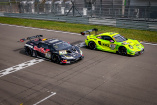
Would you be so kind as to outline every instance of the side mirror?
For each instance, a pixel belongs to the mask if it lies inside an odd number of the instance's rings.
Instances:
[[[112,43],[114,43],[114,41],[112,40],[109,41]]]

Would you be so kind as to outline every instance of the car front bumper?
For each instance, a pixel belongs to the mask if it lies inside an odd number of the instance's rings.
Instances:
[[[126,53],[129,55],[134,55],[132,56],[136,55],[140,55],[144,53],[144,48],[143,48],[139,51],[130,51]]]
[[[79,57],[75,59],[67,59],[61,60],[61,62],[59,63],[64,64],[70,64],[78,61],[83,59],[84,57],[85,56],[80,56],[82,57]]]

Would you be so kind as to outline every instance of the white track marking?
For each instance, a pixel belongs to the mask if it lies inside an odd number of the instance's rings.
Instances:
[[[17,26],[15,25],[8,25],[11,26]]]
[[[0,25],[5,25],[18,27],[27,28],[40,30],[49,31],[57,32],[64,33],[68,34],[67,33],[69,34],[76,35],[80,35],[82,34],[68,32],[60,31],[53,30],[43,29],[30,27],[21,26],[15,25],[4,24],[0,23]],[[157,44],[149,43],[141,42],[139,43],[150,45],[157,45]],[[89,36],[87,35],[86,35],[84,36]]]
[[[140,43],[144,44],[153,45],[157,45],[157,44],[150,43],[140,42]]]
[[[25,28],[31,28],[29,27],[22,27]]]
[[[57,94],[55,92],[51,92],[51,95],[47,96],[49,97],[46,97],[38,102],[32,105],[37,105],[51,97]]]
[[[33,65],[41,62],[45,60],[44,59],[40,59],[36,58],[36,59],[31,60],[20,64],[6,69],[0,71],[0,77],[2,77],[11,73],[21,70],[25,68]]]
[[[40,29],[38,30],[42,30],[42,31],[47,29]]]
[[[44,30],[47,31],[54,31],[52,30]]]
[[[33,29],[40,29],[38,28],[30,28]]]
[[[56,32],[63,32],[61,31],[53,31]]]
[[[3,25],[9,25],[7,24],[0,24]]]
[[[83,47],[86,46],[85,43],[86,42],[82,42],[75,45],[75,46],[79,47]]]
[[[18,27],[24,27],[22,26],[15,26]]]

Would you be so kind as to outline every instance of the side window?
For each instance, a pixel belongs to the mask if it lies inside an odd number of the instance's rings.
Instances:
[[[103,41],[104,40],[109,40],[107,41],[113,40],[110,36],[102,36]]]
[[[48,44],[48,49],[51,49],[49,50],[54,51],[53,47],[49,45]]]
[[[47,44],[43,44],[43,48],[48,49],[48,45]]]
[[[39,48],[42,47],[42,43],[39,43]]]
[[[46,44],[40,43],[39,45],[39,49],[41,47],[45,49],[48,49],[48,45]]]

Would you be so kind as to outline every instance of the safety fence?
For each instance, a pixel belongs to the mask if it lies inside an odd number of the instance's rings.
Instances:
[[[137,19],[142,18],[146,20],[153,19],[157,19],[157,5],[153,5],[149,4],[144,6],[139,6],[131,5],[127,3],[124,4],[123,1],[130,1],[128,0],[69,0],[32,0],[23,0],[17,1],[19,0],[14,0],[14,2],[0,2],[0,12],[11,13],[17,13],[36,14],[51,14],[56,15],[73,16],[92,17],[96,17],[119,18],[135,18]]]
[[[89,24],[104,25],[117,27],[124,28],[134,29],[145,30],[157,31],[157,21],[150,21],[140,20],[136,20],[120,18],[115,19],[111,18],[97,18],[85,17],[81,17],[65,16],[56,16],[52,14],[24,14],[20,13],[22,14],[16,13],[4,13],[3,16],[8,17],[22,18],[33,19],[46,20],[57,21],[73,23]]]
[[[92,24],[106,25],[124,28],[138,29],[145,30],[151,30],[156,31],[157,29],[157,6],[148,4],[149,5],[142,6],[138,6],[128,4],[130,3],[125,3],[122,1],[130,1],[128,0],[19,0],[15,0],[11,2],[0,2],[0,15],[11,17],[27,18],[36,19],[60,21],[75,23]]]

